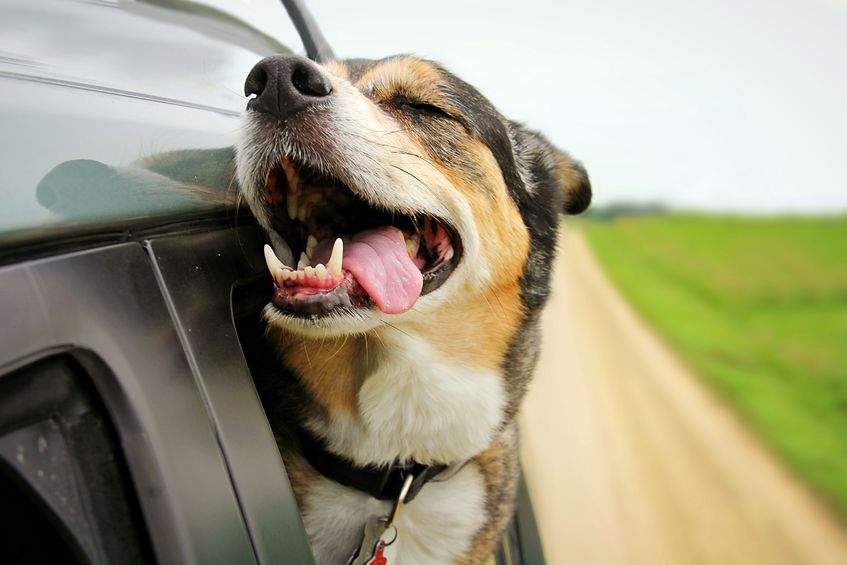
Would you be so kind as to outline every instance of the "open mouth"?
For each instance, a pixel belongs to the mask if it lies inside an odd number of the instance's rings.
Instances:
[[[435,290],[447,280],[461,257],[461,243],[453,228],[427,214],[407,214],[374,206],[341,182],[325,175],[310,167],[284,158],[269,172],[265,185],[264,198],[272,213],[273,228],[289,245],[297,261],[296,265],[285,265],[269,245],[265,247],[265,257],[276,286],[272,303],[285,314],[311,317],[375,306],[386,314],[399,314],[412,308],[419,297]]]

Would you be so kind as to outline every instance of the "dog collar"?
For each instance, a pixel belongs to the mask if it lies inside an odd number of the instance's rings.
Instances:
[[[412,461],[404,463],[397,461],[385,467],[380,467],[375,465],[359,466],[347,459],[330,452],[323,441],[301,428],[299,432],[302,454],[308,463],[317,471],[326,477],[345,486],[362,491],[379,500],[397,500],[409,475],[413,477],[404,500],[405,504],[414,499],[423,486],[450,466],[443,464],[426,465]]]

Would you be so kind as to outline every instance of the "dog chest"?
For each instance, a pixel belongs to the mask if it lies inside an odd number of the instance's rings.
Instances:
[[[313,431],[325,439],[330,450],[344,456],[361,465],[386,464],[398,459],[410,459],[425,463],[453,463],[466,460],[486,449],[491,443],[502,420],[505,397],[502,378],[492,371],[448,362],[439,357],[423,338],[409,333],[385,337],[375,361],[358,394],[358,414],[342,413],[330,415],[329,420],[314,418],[307,423]]]
[[[409,564],[452,563],[466,555],[470,548],[474,535],[485,522],[485,492],[482,477],[475,463],[471,463],[447,480],[429,482],[411,503],[402,508],[396,520],[397,539],[384,551],[389,563]],[[392,503],[374,499],[363,493],[343,486],[317,475],[306,488],[303,520],[317,563],[345,563],[361,540],[364,524],[370,516],[388,514]]]

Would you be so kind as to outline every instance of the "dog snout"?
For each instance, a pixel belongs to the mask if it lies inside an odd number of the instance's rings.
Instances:
[[[283,120],[319,101],[324,100],[332,93],[332,86],[328,76],[316,63],[302,57],[277,55],[265,58],[254,66],[248,75],[245,84],[245,96],[256,95],[247,104],[248,109],[269,114]]]

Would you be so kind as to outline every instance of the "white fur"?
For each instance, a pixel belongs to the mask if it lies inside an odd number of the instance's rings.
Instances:
[[[490,446],[501,423],[505,401],[503,378],[495,371],[444,360],[425,339],[408,328],[470,287],[482,288],[490,282],[494,268],[483,247],[471,206],[436,167],[417,154],[400,124],[345,80],[334,76],[332,101],[315,108],[295,126],[268,129],[262,118],[247,111],[236,160],[239,183],[245,199],[263,227],[272,232],[270,213],[262,198],[267,173],[282,155],[318,168],[336,178],[374,205],[407,214],[420,212],[446,221],[458,231],[464,252],[460,263],[446,282],[434,292],[420,298],[412,310],[395,316],[372,310],[308,320],[287,316],[270,306],[265,312],[268,322],[311,337],[368,333],[367,372],[357,400],[357,412],[311,417],[306,426],[327,441],[329,449],[361,465],[388,464],[398,458],[426,463],[453,463],[468,460]],[[413,502],[403,509],[397,521],[398,540],[387,549],[388,561],[405,565],[450,563],[468,553],[474,535],[486,521],[484,485],[478,467],[471,463],[446,481],[428,483]],[[387,514],[390,505],[321,477],[305,488],[304,522],[318,564],[344,563],[360,540],[364,524],[370,516]]]
[[[487,263],[471,206],[441,172],[416,152],[400,124],[380,109],[346,80],[332,76],[333,94],[331,101],[306,110],[311,127],[323,133],[319,136],[308,135],[294,127],[268,130],[259,123],[267,119],[247,110],[243,116],[241,137],[236,147],[236,169],[241,192],[259,222],[269,233],[273,232],[269,210],[262,200],[267,173],[284,156],[309,164],[342,181],[352,190],[375,206],[408,214],[423,213],[446,221],[458,231],[464,252],[462,260],[448,281],[454,287],[470,282],[481,289],[492,280],[492,266]],[[348,333],[364,333],[374,326],[361,320],[323,320],[305,323],[300,319],[278,320],[293,329],[309,331],[311,325],[338,335]],[[420,298],[419,303],[438,300],[432,296]],[[437,294],[449,294],[446,285]],[[385,316],[375,312],[376,318]]]
[[[445,482],[429,482],[411,503],[402,507],[395,523],[397,530],[397,539],[385,552],[388,562],[406,565],[449,564],[462,557],[470,549],[474,534],[481,528],[485,520],[484,487],[481,475],[475,464],[469,464]],[[305,501],[304,523],[317,564],[344,564],[361,540],[364,524],[369,517],[387,515],[391,503],[376,500],[363,493],[343,486],[322,477],[310,486]],[[388,532],[385,537],[391,539]]]
[[[345,456],[361,465],[391,463],[397,456],[424,462],[461,462],[479,453],[490,445],[499,426],[505,400],[501,377],[495,373],[471,367],[446,364],[422,337],[407,331],[401,332],[388,328],[371,344],[367,358],[370,370],[359,393],[357,414],[336,415],[328,421],[315,417],[307,423],[313,431],[327,440],[331,451]],[[466,555],[477,532],[486,520],[484,484],[477,465],[472,462],[447,479],[429,482],[411,503],[403,507],[397,519],[397,540],[385,550],[388,561],[405,565],[450,564]],[[365,522],[371,516],[381,516],[389,513],[390,503],[376,500],[366,494],[321,477],[306,487],[303,520],[317,563],[344,563],[361,539]]]
[[[468,459],[489,447],[501,422],[504,397],[502,378],[494,372],[472,367],[447,364],[424,339],[414,334],[389,329],[378,339],[373,340],[368,356],[369,371],[359,393],[357,414],[344,413],[332,416],[329,421],[316,417],[308,422],[309,427],[328,442],[329,449],[361,465],[390,463],[396,459],[413,459],[422,463],[450,463]]]

